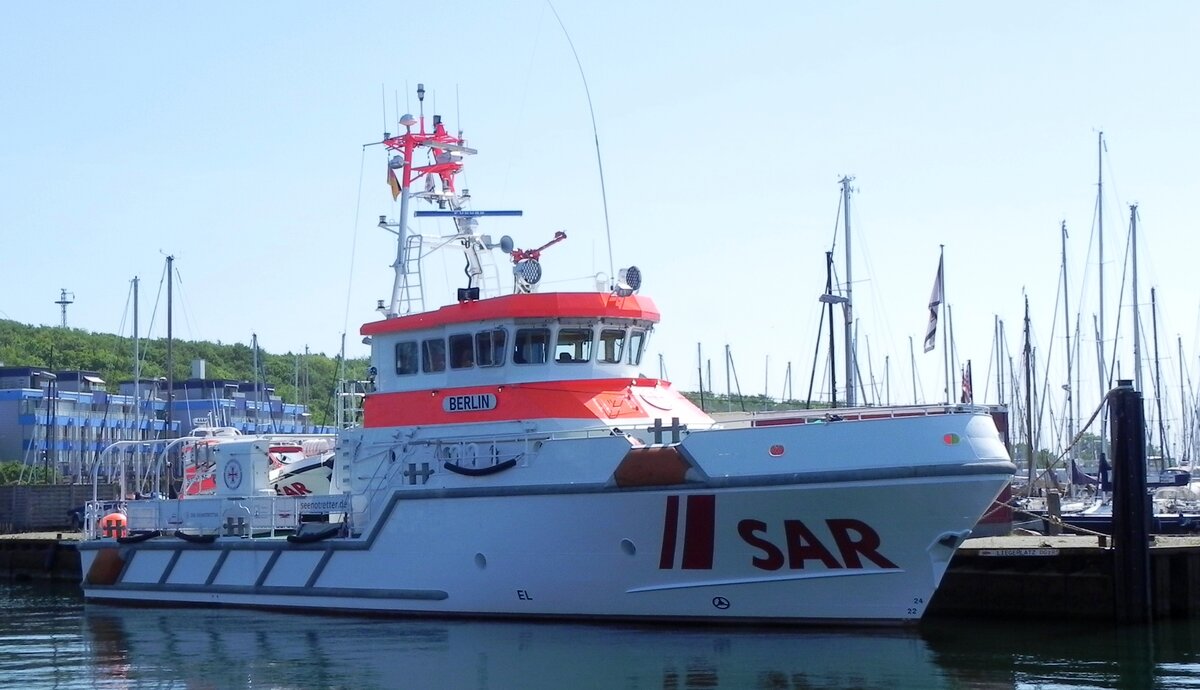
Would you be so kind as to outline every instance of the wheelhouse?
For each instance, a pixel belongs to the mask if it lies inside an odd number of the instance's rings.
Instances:
[[[371,338],[375,391],[396,392],[464,386],[558,380],[637,378],[658,313],[648,299],[639,297],[614,298],[610,295],[585,293],[570,295],[516,295],[454,305],[432,312],[367,324],[361,331]]]

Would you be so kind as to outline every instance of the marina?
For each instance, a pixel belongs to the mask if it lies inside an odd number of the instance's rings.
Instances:
[[[0,686],[20,688],[261,688],[1002,689],[1200,688],[1200,406],[1191,240],[1197,99],[1187,80],[1200,6],[1097,7],[1085,3],[921,6],[767,3],[750,8],[550,2],[434,6],[218,3],[212,7],[12,7],[2,78],[15,96],[0,117],[11,136],[0,162],[6,228],[0,312]]]

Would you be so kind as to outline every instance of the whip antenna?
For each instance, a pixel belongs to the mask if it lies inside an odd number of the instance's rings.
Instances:
[[[547,0],[549,6],[565,36],[571,49],[583,82],[588,103],[594,137],[601,190],[607,240],[609,264],[609,276],[615,276],[612,253],[611,230],[607,205],[606,192],[597,127],[591,97],[586,78],[580,59],[567,30],[551,1]]]

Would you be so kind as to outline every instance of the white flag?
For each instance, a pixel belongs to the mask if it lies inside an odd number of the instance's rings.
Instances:
[[[929,352],[933,350],[935,346],[938,315],[939,308],[943,300],[943,258],[939,258],[939,264],[929,303],[929,320],[927,328],[927,332],[924,343],[924,352]]]

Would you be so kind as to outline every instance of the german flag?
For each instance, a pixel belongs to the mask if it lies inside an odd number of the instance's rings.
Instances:
[[[401,187],[393,169],[389,167],[388,172],[388,183],[391,189],[394,201],[398,198],[401,192]]]

